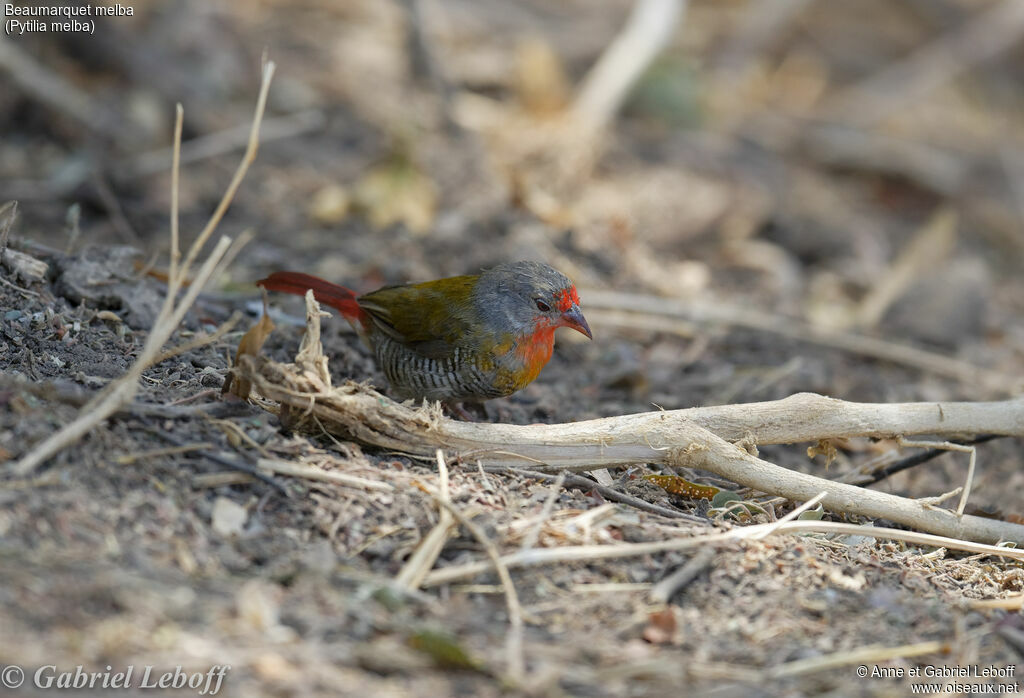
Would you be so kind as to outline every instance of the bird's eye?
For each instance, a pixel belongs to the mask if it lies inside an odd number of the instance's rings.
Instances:
[[[542,312],[549,312],[551,308],[543,299],[537,298],[535,301],[536,307]]]

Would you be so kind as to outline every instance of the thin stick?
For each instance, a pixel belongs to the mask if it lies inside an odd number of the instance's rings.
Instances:
[[[412,591],[420,588],[423,581],[433,567],[451,530],[456,526],[452,511],[441,505],[438,522],[422,541],[395,579],[396,584],[401,588]],[[446,502],[450,499],[448,471],[442,449],[437,449],[435,454],[438,466],[439,478],[439,489],[438,502]]]
[[[180,259],[179,234],[179,196],[181,145],[183,124],[183,106],[177,102],[172,152],[171,207],[171,216],[170,229],[171,243],[169,267],[169,280],[168,299],[173,298],[176,294],[179,280],[177,269]]]
[[[246,151],[224,195],[207,224],[191,247],[183,265],[182,276],[186,275],[188,269],[212,233],[219,224],[246,174],[249,167],[255,159],[258,151],[260,129],[270,85],[275,69],[275,63],[267,61],[263,67],[263,77],[261,87],[257,101],[256,113],[252,125]]]
[[[206,449],[194,451],[195,454],[229,468],[249,475],[272,486],[286,497],[290,496],[288,490],[279,482],[256,466],[250,464],[237,457],[233,457],[222,452]],[[148,431],[158,438],[179,447],[188,445],[181,440],[161,430],[155,429],[148,429]]]
[[[755,535],[750,539],[755,540],[763,538],[771,534],[779,527],[789,521],[795,520],[798,516],[820,502],[827,496],[827,492],[820,492],[814,497],[795,508],[783,517],[774,522],[771,522],[764,532]]]
[[[257,460],[257,467],[279,474],[310,480],[328,482],[371,491],[393,492],[395,488],[389,483],[362,478],[344,473],[314,467],[306,464],[275,459],[261,458]]]
[[[698,551],[695,555],[679,568],[656,584],[649,592],[649,598],[652,603],[661,604],[667,603],[681,588],[689,584],[701,574],[711,563],[717,551],[713,547],[709,547]]]
[[[214,444],[207,442],[198,442],[184,445],[167,447],[129,453],[118,457],[115,461],[120,465],[129,465],[141,460],[172,455],[177,455],[199,450],[204,450],[212,448]]]
[[[852,472],[843,480],[866,487],[881,481],[897,473],[927,462],[949,451],[941,449],[929,449],[920,453],[904,458],[892,463],[868,471],[862,475],[856,472]],[[976,445],[1003,437],[999,435],[988,434],[961,443],[961,445]]]
[[[833,669],[854,664],[867,664],[931,654],[943,654],[949,652],[949,643],[932,641],[892,647],[878,646],[869,646],[822,656],[792,661],[780,665],[769,671],[768,676],[772,678],[791,677]]]
[[[249,126],[235,126],[225,130],[197,137],[182,144],[180,151],[180,163],[187,165],[228,153],[247,145],[250,135]],[[326,115],[322,110],[313,109],[271,118],[265,118],[261,126],[260,140],[262,144],[293,137],[314,131],[324,126],[326,122]],[[151,175],[166,169],[170,149],[163,148],[150,152],[144,153],[126,167],[127,173],[135,177]]]
[[[912,441],[901,438],[897,441],[900,446],[934,449],[941,451],[965,452],[969,454],[969,462],[968,471],[957,511],[957,515],[963,515],[968,497],[972,488],[976,467],[977,448],[972,445],[959,444],[950,442]]]
[[[585,77],[571,110],[582,124],[594,129],[603,129],[617,112],[630,90],[652,61],[668,43],[687,6],[687,0],[637,0],[625,27],[604,52]]]
[[[535,546],[544,525],[550,517],[554,502],[558,495],[565,481],[566,473],[562,472],[557,475],[553,488],[549,492],[542,506],[541,512],[536,523],[527,533],[524,537],[521,546],[521,550],[527,550]]]
[[[241,319],[242,314],[236,311],[230,318],[219,326],[214,332],[196,337],[189,341],[163,352],[152,361],[151,366],[154,366],[162,362],[179,355],[217,341],[233,329]]]
[[[557,481],[560,475],[564,474],[564,486],[596,492],[609,501],[613,501],[668,518],[679,519],[692,523],[706,525],[710,523],[708,519],[696,516],[680,511],[657,505],[609,487],[602,486],[586,477],[568,473],[563,470],[556,474],[547,473],[504,466],[496,466],[492,467],[480,466],[487,472],[515,474],[537,479],[552,481]]]
[[[833,522],[801,520],[786,522],[779,526],[776,522],[743,527],[720,533],[645,543],[625,543],[610,545],[569,546],[516,552],[502,557],[501,561],[508,567],[524,567],[569,562],[632,557],[682,550],[709,545],[742,541],[769,529],[774,535],[807,532],[841,534],[903,541],[921,545],[961,550],[967,552],[990,555],[1024,561],[1024,549],[992,546],[939,536],[883,527],[865,526]],[[427,576],[422,585],[429,587],[469,579],[492,569],[491,561],[480,561],[436,570]]]

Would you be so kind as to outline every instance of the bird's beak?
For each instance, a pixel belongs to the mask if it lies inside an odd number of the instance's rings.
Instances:
[[[576,330],[592,339],[592,333],[584,316],[579,306],[575,304],[561,315],[565,327],[566,326]]]

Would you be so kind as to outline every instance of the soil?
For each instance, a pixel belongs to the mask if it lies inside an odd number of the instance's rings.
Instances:
[[[877,163],[839,164],[793,145],[776,149],[693,119],[656,78],[627,109],[591,176],[557,193],[569,219],[522,196],[494,163],[515,157],[488,133],[446,128],[431,82],[408,74],[401,7],[371,3],[242,3],[202,18],[201,4],[152,3],[132,22],[110,23],[104,42],[51,38],[18,44],[59,73],[91,75],[90,91],[130,125],[115,143],[19,92],[0,89],[0,201],[20,200],[10,245],[48,264],[43,280],[0,276],[0,462],[14,463],[75,416],[90,397],[123,374],[141,349],[165,292],[169,165],[140,174],[140,154],[167,145],[169,99],[186,103],[186,139],[248,123],[258,83],[258,53],[266,44],[278,66],[268,116],[315,110],[323,120],[295,135],[267,139],[217,234],[253,238],[198,300],[169,343],[184,344],[241,312],[236,330],[146,370],[133,403],[27,476],[0,469],[0,665],[39,667],[200,672],[230,664],[220,695],[905,695],[911,670],[943,666],[1022,667],[1022,616],[970,604],[1024,593],[1019,563],[868,539],[786,536],[717,545],[693,579],[663,605],[649,601],[649,588],[695,556],[675,553],[512,569],[525,623],[526,678],[515,684],[507,676],[508,610],[498,575],[403,593],[393,580],[438,521],[437,465],[321,434],[291,433],[262,404],[225,400],[219,392],[241,337],[261,307],[253,281],[281,267],[309,271],[360,290],[475,271],[509,259],[544,259],[576,278],[587,313],[587,289],[672,296],[709,307],[730,306],[814,324],[846,316],[880,283],[893,260],[943,206],[960,214],[959,237],[902,292],[868,334],[1016,376],[1024,361],[1023,252],[1011,200],[971,189],[955,194]],[[566,422],[642,411],[779,399],[803,390],[866,402],[1003,399],[1012,391],[722,322],[628,326],[609,312],[592,314],[593,342],[561,330],[553,358],[536,382],[509,398],[488,402],[480,419],[520,424]],[[667,517],[608,501],[593,488],[563,487],[515,472],[491,473],[454,458],[450,464],[452,500],[503,554],[521,548],[664,540],[772,520],[794,504],[730,486],[764,509],[740,519],[712,511],[708,501],[671,495],[642,477],[665,471],[644,463],[610,471],[614,488],[698,519]],[[559,53],[570,79],[577,79],[620,25],[630,5],[516,4],[514,12],[449,2],[451,26],[437,33],[449,80],[468,92],[514,103],[517,83],[483,59],[490,54],[513,63],[517,43],[492,28],[526,36],[534,30]],[[1019,518],[1024,481],[1019,440],[998,439],[980,446],[970,511]],[[812,56],[841,75],[871,73],[851,34],[826,52],[819,39],[851,19],[808,12],[794,48],[766,51],[774,67]],[[237,148],[183,167],[181,213],[186,244],[206,222],[240,156]],[[849,440],[828,469],[802,445],[762,447],[761,458],[836,479],[870,461],[902,457],[893,441]],[[324,321],[323,341],[333,381],[387,382],[351,329],[336,316]],[[951,452],[872,486],[909,497],[937,496],[964,484],[967,456]],[[732,15],[710,3],[693,3],[685,31],[666,61],[711,54]],[[232,467],[272,457],[389,484],[387,492],[278,475],[269,483]],[[272,297],[276,327],[261,352],[279,361],[292,361],[303,331],[301,298]],[[781,665],[869,647],[893,647],[943,642],[921,656],[896,653],[785,676],[772,674]],[[408,199],[413,214],[388,223],[361,192],[375,171],[401,180],[384,200]],[[911,18],[869,62],[877,68],[945,24]],[[487,559],[484,547],[464,525],[445,541],[436,568]],[[69,187],[59,175],[83,160],[92,173]],[[972,140],[957,156],[975,163],[993,154]],[[800,92],[794,76],[774,75],[767,86]],[[1020,64],[1007,55],[998,75],[1020,81]],[[858,677],[858,664],[886,671],[904,678]],[[900,14],[881,2],[865,4],[867,15]],[[356,203],[331,209],[332,186]],[[517,165],[532,176],[549,171],[527,159]],[[114,695],[100,687],[79,695]]]

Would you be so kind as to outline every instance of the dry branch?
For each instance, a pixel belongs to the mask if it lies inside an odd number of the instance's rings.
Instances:
[[[823,505],[832,511],[882,518],[945,536],[985,542],[1008,540],[1024,543],[1024,526],[972,516],[960,516],[916,501],[795,472],[758,459],[731,442],[742,440],[761,444],[815,441],[828,438],[863,436],[884,437],[919,434],[949,435],[980,432],[1024,436],[1024,402],[867,404],[849,403],[804,392],[781,401],[636,414],[565,424],[519,426],[448,421],[433,406],[414,409],[392,401],[368,387],[350,383],[331,389],[313,374],[259,358],[244,356],[234,371],[266,397],[309,412],[329,430],[367,444],[421,456],[441,447],[471,462],[479,459],[487,465],[522,466],[541,471],[582,471],[604,466],[639,462],[660,463],[704,469],[758,490],[802,502],[824,491]]]
[[[637,0],[627,24],[606,50],[584,79],[572,110],[581,125],[597,130],[605,128],[617,112],[632,88],[653,60],[669,42],[686,8],[687,0]]]

